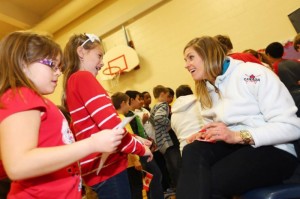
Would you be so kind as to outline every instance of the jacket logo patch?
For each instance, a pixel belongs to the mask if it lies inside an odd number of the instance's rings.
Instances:
[[[259,76],[261,75],[254,76],[256,75],[253,74],[249,75],[245,74],[246,76],[244,79],[244,80],[247,84],[248,82],[252,83],[253,82],[255,84],[260,81],[260,80]]]

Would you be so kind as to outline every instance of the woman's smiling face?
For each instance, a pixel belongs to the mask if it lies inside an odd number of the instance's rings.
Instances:
[[[204,66],[204,62],[197,52],[195,51],[193,47],[188,47],[184,52],[185,67],[191,74],[193,79],[196,81],[203,80],[207,78],[205,73]]]

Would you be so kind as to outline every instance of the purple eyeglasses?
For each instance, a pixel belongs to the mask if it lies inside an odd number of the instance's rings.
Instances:
[[[61,72],[61,68],[57,66],[55,66],[55,62],[51,59],[41,59],[43,60],[39,60],[38,62],[45,65],[50,67],[51,68],[53,72],[57,72],[59,69]]]

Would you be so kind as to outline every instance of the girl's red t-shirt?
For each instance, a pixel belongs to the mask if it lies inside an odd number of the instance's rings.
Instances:
[[[9,116],[15,113],[34,109],[39,110],[44,113],[41,116],[41,123],[39,132],[38,145],[37,147],[51,147],[64,145],[73,143],[74,139],[73,135],[69,128],[67,120],[55,105],[50,101],[38,95],[28,88],[22,87],[15,92],[9,90],[1,96],[0,100],[4,107],[0,109],[0,123]],[[77,199],[81,199],[81,182],[80,171],[78,162],[71,164],[71,165],[49,174],[24,180],[12,181],[11,188],[7,199],[27,198],[60,199],[64,199],[68,198]],[[0,169],[1,176],[5,177],[2,172],[4,171],[1,162]],[[16,145],[11,147],[17,147]],[[32,164],[36,164],[34,161]]]

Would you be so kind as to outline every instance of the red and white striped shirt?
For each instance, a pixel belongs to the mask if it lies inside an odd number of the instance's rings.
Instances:
[[[74,134],[77,140],[81,140],[89,137],[93,134],[105,129],[112,129],[120,123],[121,121],[116,111],[111,102],[111,100],[107,93],[98,81],[90,72],[84,71],[78,71],[70,76],[67,83],[66,101],[71,115]],[[118,152],[110,155],[106,161],[98,176],[96,173],[101,157],[101,153],[91,154],[80,161],[82,171],[82,175],[87,185],[91,186],[100,183],[121,172],[127,168],[127,154],[131,153],[139,155],[144,155],[145,151],[143,144],[128,133],[127,132],[119,146]]]

